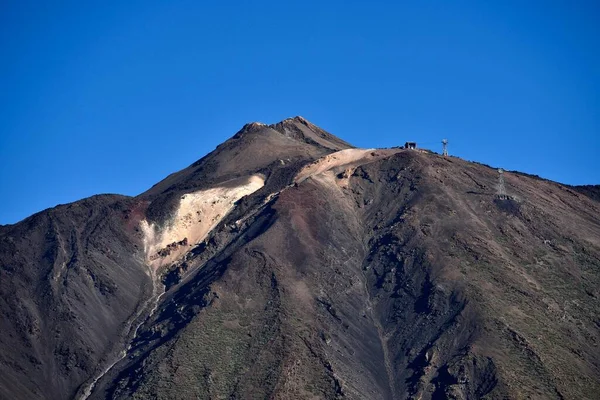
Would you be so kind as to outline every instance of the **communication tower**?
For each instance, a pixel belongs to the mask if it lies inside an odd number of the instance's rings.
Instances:
[[[443,156],[448,156],[447,146],[448,142],[447,138],[442,140],[443,148]]]

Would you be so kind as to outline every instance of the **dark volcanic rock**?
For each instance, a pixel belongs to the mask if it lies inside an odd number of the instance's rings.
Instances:
[[[596,201],[600,201],[600,185],[582,185],[578,186],[572,186],[571,188],[576,191],[585,195]]]
[[[73,396],[78,385],[95,373],[99,363],[122,350],[129,326],[128,319],[139,310],[151,292],[150,281],[141,258],[134,255],[138,252],[135,230],[139,222],[130,210],[135,209],[135,201],[121,196],[94,196],[94,197],[39,213],[17,224],[3,227],[0,231],[0,324],[2,332],[0,336],[0,399],[67,398]]]
[[[0,398],[68,398],[81,393],[98,377],[90,398],[349,398],[356,399],[597,398],[600,394],[600,291],[600,207],[593,188],[569,187],[520,173],[504,173],[509,199],[496,198],[497,170],[483,165],[413,150],[358,150],[299,117],[273,125],[249,124],[210,154],[136,198],[100,196],[38,214],[16,225],[0,227],[2,340]],[[201,243],[188,243],[187,237],[169,241],[163,253],[188,249],[182,257],[161,268],[153,287],[139,227],[145,217],[161,226],[170,226],[184,194],[213,187],[231,185],[254,173],[265,178],[264,187],[238,200]],[[153,308],[154,300],[163,287],[167,289]]]

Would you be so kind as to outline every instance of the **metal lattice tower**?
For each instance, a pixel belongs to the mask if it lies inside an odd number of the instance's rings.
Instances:
[[[504,177],[504,170],[501,168],[498,169],[499,177],[497,190],[497,194],[499,198],[503,199],[507,199],[508,197],[505,186]]]
[[[443,148],[443,156],[448,156],[447,146],[448,142],[447,138],[442,140]]]

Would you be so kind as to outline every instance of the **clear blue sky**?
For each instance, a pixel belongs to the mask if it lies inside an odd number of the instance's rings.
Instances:
[[[295,1],[59,1],[3,0],[0,11],[0,223],[12,223],[45,208],[100,193],[138,194],[168,174],[193,163],[250,121],[272,123],[298,114],[359,147],[387,147],[414,140],[440,152],[440,139],[447,137],[452,155],[530,173],[570,184],[600,183],[600,4],[596,1]]]

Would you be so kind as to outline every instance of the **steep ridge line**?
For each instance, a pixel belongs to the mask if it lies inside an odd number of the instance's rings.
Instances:
[[[221,257],[223,253],[228,251],[229,247],[235,246],[235,242],[239,240],[241,236],[237,235],[236,236],[230,237],[228,241],[218,244],[215,253],[208,258],[204,260],[196,267],[188,271],[181,281],[168,292],[163,292],[158,298],[151,312],[143,322],[139,324],[136,330],[136,334],[131,340],[127,350],[123,356],[113,364],[111,368],[113,367],[127,356],[132,348],[138,344],[135,344],[138,330],[159,311],[160,303],[163,296],[176,292],[176,288],[189,284],[192,277],[194,277],[196,273],[201,273],[207,265],[214,264],[214,259],[217,257]],[[251,218],[265,208],[269,204],[273,202],[279,193],[291,186],[290,185],[277,192],[272,193],[266,197],[266,199],[258,205],[255,209],[251,210],[247,218]],[[201,253],[195,254],[193,251],[188,254],[196,256]],[[246,234],[244,230],[242,230],[242,235]],[[110,369],[105,372],[105,376],[110,370]],[[164,310],[160,310],[162,313]]]
[[[239,185],[227,185],[183,195],[178,208],[172,221],[162,233],[144,219],[140,223],[143,234],[145,260],[153,285],[153,295],[146,301],[146,305],[131,319],[132,323],[140,317],[149,304],[153,304],[146,318],[137,323],[126,350],[121,351],[115,361],[110,364],[84,388],[79,400],[86,400],[92,393],[98,381],[110,371],[115,365],[126,357],[141,325],[153,316],[158,308],[160,300],[165,293],[164,286],[162,291],[158,294],[158,289],[161,284],[159,277],[159,269],[174,263],[207,237],[212,230],[230,213],[239,199],[254,192],[264,186],[264,177],[257,175],[252,175]],[[165,256],[152,257],[166,247],[170,250]],[[182,244],[181,248],[173,248],[172,243]],[[194,218],[199,218],[195,224]]]

